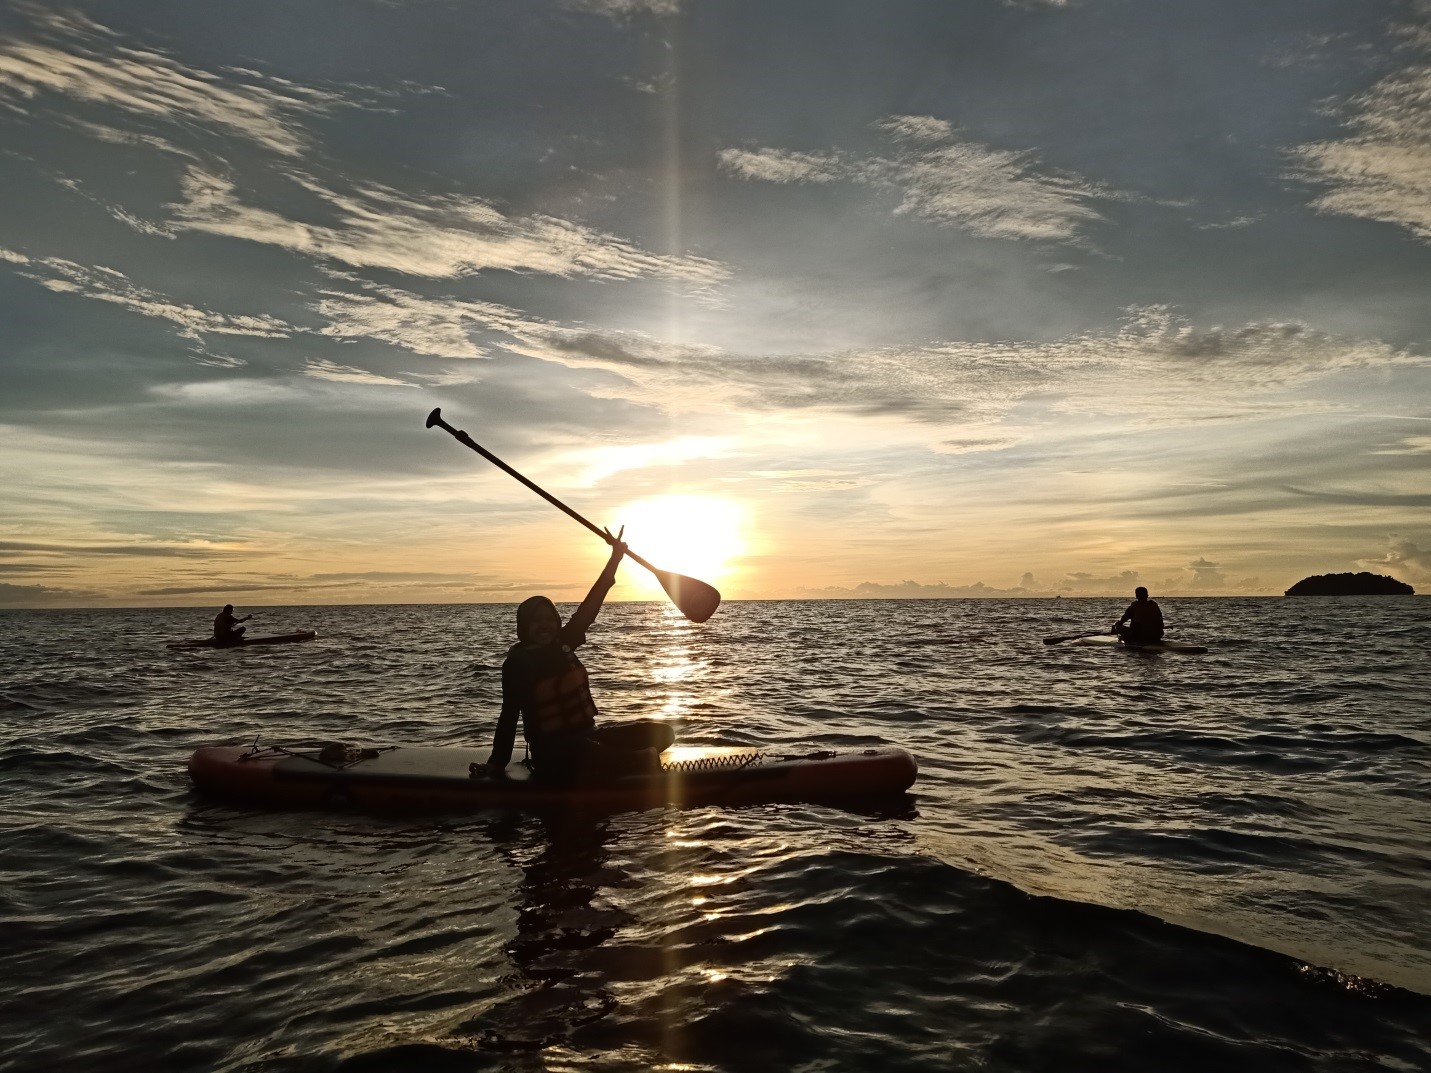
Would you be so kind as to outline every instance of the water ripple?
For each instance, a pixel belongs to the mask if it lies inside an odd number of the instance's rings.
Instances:
[[[1117,600],[869,603],[731,603],[698,628],[659,604],[608,607],[587,658],[605,718],[662,715],[688,743],[858,745],[898,740],[918,755],[922,776],[907,798],[856,810],[788,805],[582,817],[493,813],[408,819],[234,810],[192,796],[182,766],[196,744],[245,741],[484,744],[492,733],[511,607],[268,608],[264,630],[318,629],[312,644],[237,651],[164,651],[161,642],[196,633],[187,610],[0,612],[0,776],[6,796],[0,918],[7,940],[0,994],[0,1051],[15,1068],[125,1069],[144,1064],[194,1070],[584,1069],[1201,1070],[1431,1069],[1431,876],[1431,750],[1422,680],[1431,621],[1422,601],[1167,600],[1179,636],[1211,644],[1207,657],[1162,657],[1038,642],[1116,617]]]

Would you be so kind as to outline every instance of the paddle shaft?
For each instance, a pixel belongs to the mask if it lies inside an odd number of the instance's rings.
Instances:
[[[1100,630],[1098,631],[1068,635],[1052,636],[1043,638],[1043,644],[1050,645],[1085,637],[1099,636],[1111,632],[1106,630]]]
[[[453,427],[441,417],[439,408],[432,411],[427,420],[427,427],[440,426],[461,443],[473,450],[591,531],[609,545],[614,539],[605,531],[597,526],[471,439],[466,432]],[[624,555],[654,573],[665,573],[628,548]]]

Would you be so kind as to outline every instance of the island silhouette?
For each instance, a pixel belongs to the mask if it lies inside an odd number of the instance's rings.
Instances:
[[[1301,580],[1285,591],[1285,596],[1324,595],[1414,595],[1415,591],[1412,586],[1391,577],[1363,571],[1356,573],[1339,573],[1310,576]]]

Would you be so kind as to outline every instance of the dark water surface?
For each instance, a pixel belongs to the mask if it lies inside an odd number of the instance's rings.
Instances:
[[[318,629],[316,643],[235,651],[166,651],[161,642],[204,633],[210,610],[0,612],[0,836],[0,1070],[987,1070],[1431,1070],[1431,600],[1390,598],[1166,600],[1174,637],[1211,646],[1203,657],[1039,644],[1040,637],[1110,622],[1123,600],[734,603],[699,627],[652,603],[608,606],[586,657],[605,717],[661,716],[690,744],[906,744],[922,764],[911,795],[862,809],[791,805],[559,817],[501,812],[405,819],[246,811],[205,803],[190,792],[183,765],[197,744],[332,739],[367,744],[486,744],[499,702],[499,664],[512,632],[510,606],[269,608],[249,625],[253,633]]]

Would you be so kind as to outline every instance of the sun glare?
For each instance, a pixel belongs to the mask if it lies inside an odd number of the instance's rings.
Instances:
[[[617,513],[618,524],[625,525],[625,539],[631,549],[659,568],[687,575],[716,585],[729,570],[731,561],[745,551],[742,533],[742,510],[729,500],[703,495],[669,495],[633,502]],[[623,573],[628,582],[659,593],[659,583],[645,571],[640,569]]]

